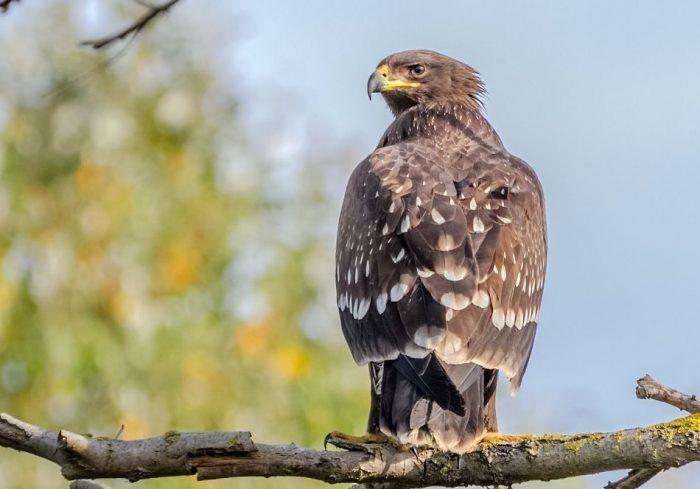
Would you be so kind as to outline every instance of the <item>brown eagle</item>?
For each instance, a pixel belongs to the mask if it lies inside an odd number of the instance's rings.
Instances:
[[[336,252],[337,301],[344,335],[357,364],[369,364],[371,383],[371,407],[367,432],[392,437],[404,444],[435,446],[442,450],[462,453],[470,449],[489,432],[496,432],[495,394],[498,370],[510,379],[512,393],[518,390],[531,353],[538,321],[546,267],[546,231],[542,188],[535,173],[525,162],[509,153],[482,113],[483,83],[474,68],[432,51],[420,50],[395,53],[382,60],[368,80],[368,94],[381,93],[395,117],[372,154],[357,166],[350,177],[340,215]]]

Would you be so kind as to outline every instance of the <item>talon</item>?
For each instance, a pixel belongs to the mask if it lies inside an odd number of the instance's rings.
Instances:
[[[391,438],[381,433],[372,433],[359,436],[346,434],[338,431],[334,431],[325,436],[324,443],[324,449],[327,449],[327,445],[330,444],[338,448],[353,451],[371,451],[371,445],[377,445],[390,444],[394,446],[398,449],[401,449],[401,445]]]
[[[498,432],[486,432],[478,444],[509,444],[521,442],[523,438],[522,436],[505,434]]]

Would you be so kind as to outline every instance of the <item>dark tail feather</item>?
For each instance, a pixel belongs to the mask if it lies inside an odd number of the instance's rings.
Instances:
[[[413,358],[401,355],[391,363],[394,368],[416,386],[427,399],[435,402],[442,408],[464,417],[464,401],[460,393],[443,366],[434,355],[430,354],[424,358]]]
[[[378,406],[381,432],[397,437],[401,443],[436,446],[442,450],[463,453],[477,444],[485,431],[485,391],[490,391],[490,399],[496,386],[491,376],[485,380],[485,369],[473,363],[458,365],[443,364],[434,357],[423,363],[397,361],[384,363]],[[437,372],[441,372],[458,395],[461,402],[454,403],[454,392],[443,386],[445,379],[439,377]],[[434,376],[438,376],[439,390],[433,382]],[[430,394],[440,397],[442,404]],[[458,404],[462,409],[453,409]]]

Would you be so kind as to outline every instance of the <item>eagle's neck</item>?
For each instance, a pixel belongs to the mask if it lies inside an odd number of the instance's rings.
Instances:
[[[378,147],[391,145],[414,138],[425,137],[440,139],[456,133],[457,137],[467,137],[477,142],[501,150],[503,146],[499,137],[477,107],[459,102],[431,102],[412,106],[399,113],[381,138]]]

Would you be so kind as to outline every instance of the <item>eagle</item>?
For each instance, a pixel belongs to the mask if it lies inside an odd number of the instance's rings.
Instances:
[[[497,433],[495,394],[499,370],[509,379],[513,395],[519,388],[529,360],[538,323],[546,269],[547,245],[543,190],[531,166],[509,153],[483,113],[484,85],[477,71],[464,63],[430,50],[415,50],[396,53],[381,60],[367,82],[368,96],[379,92],[395,117],[371,154],[356,166],[349,179],[339,219],[336,249],[336,288],[342,331],[356,363],[370,366],[371,402],[367,433],[406,445],[431,447],[456,453],[466,453],[490,433]]]

